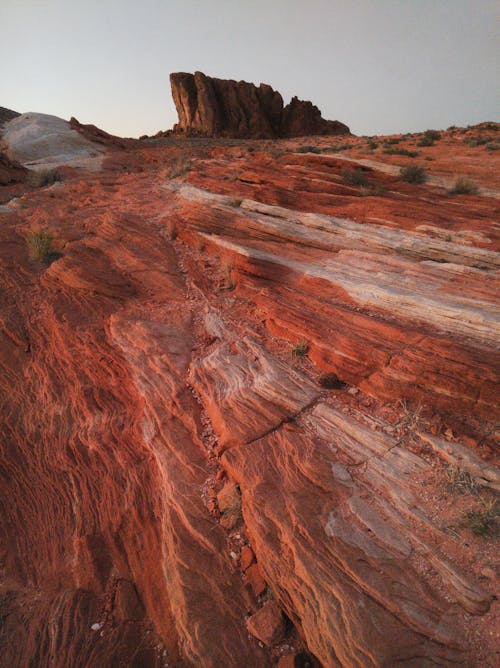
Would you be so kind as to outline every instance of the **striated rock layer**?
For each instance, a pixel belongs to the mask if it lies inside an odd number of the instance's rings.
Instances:
[[[61,183],[29,192],[0,209],[0,359],[1,663],[6,666],[254,667],[303,665],[347,667],[494,666],[499,616],[496,594],[498,559],[494,517],[500,484],[494,432],[498,414],[498,272],[497,199],[486,194],[452,196],[432,185],[414,186],[373,167],[364,167],[367,186],[352,186],[342,175],[351,163],[340,155],[301,153],[289,142],[283,150],[203,145],[186,154],[173,141],[142,147],[107,142],[108,154],[101,173],[68,172]],[[43,262],[30,258],[27,236],[44,228],[54,236],[54,251]],[[485,508],[491,512],[479,535],[468,519]],[[483,153],[492,170],[498,161],[495,152]],[[467,167],[466,157],[457,147],[454,161]]]
[[[349,128],[338,121],[330,121],[323,119],[318,108],[308,101],[303,101],[295,97],[284,108],[282,96],[269,85],[261,83],[259,87],[249,82],[219,79],[207,76],[201,72],[193,73],[171,73],[170,80],[172,95],[180,121],[174,126],[174,132],[197,136],[214,137],[220,136],[246,138],[259,138],[292,137],[310,135],[330,135],[349,134]]]

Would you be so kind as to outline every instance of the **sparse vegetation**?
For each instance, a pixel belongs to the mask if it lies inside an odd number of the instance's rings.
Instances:
[[[402,148],[394,148],[388,147],[383,149],[383,153],[389,155],[402,155],[408,157],[415,157],[419,155],[419,151],[413,151]]]
[[[423,137],[429,140],[433,141],[437,141],[441,139],[441,134],[438,130],[428,129],[423,133]]]
[[[307,342],[298,342],[292,349],[292,355],[296,357],[302,357],[308,354],[309,346]]]
[[[477,482],[470,473],[462,469],[458,466],[450,465],[446,470],[445,475],[446,487],[451,492],[463,494],[477,494],[479,490],[479,486]]]
[[[364,170],[360,168],[350,169],[343,169],[342,176],[343,182],[350,185],[366,187],[368,185],[368,181]]]
[[[480,506],[475,508],[470,509],[465,512],[463,518],[463,525],[468,526],[475,535],[484,536],[497,537],[500,533],[500,504],[497,500],[486,501],[480,497]]]
[[[463,143],[471,147],[475,147],[479,146],[484,145],[491,141],[491,138],[489,137],[486,138],[481,136],[476,136],[478,137],[470,137],[465,139]]]
[[[478,188],[476,184],[472,181],[468,179],[463,177],[459,177],[455,182],[454,187],[448,192],[453,195],[458,194],[478,194]]]
[[[168,172],[168,178],[173,179],[184,175],[190,171],[191,165],[190,161],[185,157],[181,157],[173,160],[170,165]]]
[[[414,184],[421,184],[425,182],[427,177],[426,172],[424,168],[416,165],[410,165],[401,168],[400,173],[400,178],[404,181]]]
[[[429,137],[424,134],[424,136],[417,142],[417,146],[424,147],[429,147],[434,145],[434,140],[430,137]]]
[[[318,380],[320,386],[326,389],[341,389],[345,387],[345,383],[339,379],[335,373],[329,372],[331,373],[325,373],[320,376]]]
[[[35,261],[47,264],[56,256],[53,246],[53,235],[49,230],[43,229],[41,230],[30,232],[27,238],[27,245],[30,257]]]
[[[56,169],[45,169],[47,170],[32,171],[29,175],[28,179],[28,183],[34,187],[39,188],[47,186],[62,180],[60,172]]]
[[[395,145],[400,143],[401,140],[402,139],[393,137],[394,138],[386,138],[383,143],[387,145]]]
[[[305,145],[305,146],[298,147],[295,152],[302,153],[320,153],[321,151],[318,147],[309,145]]]
[[[486,150],[491,151],[495,151],[500,149],[500,143],[499,143],[492,141],[485,145]]]

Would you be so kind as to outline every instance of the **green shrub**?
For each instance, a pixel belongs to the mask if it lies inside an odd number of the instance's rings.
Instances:
[[[437,141],[441,139],[441,134],[440,132],[436,130],[428,129],[423,133],[423,137],[429,140],[433,141]]]
[[[173,159],[170,165],[168,172],[168,178],[173,179],[183,175],[189,172],[191,168],[191,164],[189,160],[184,157]]]
[[[363,169],[359,168],[351,169],[347,168],[342,171],[342,178],[344,182],[350,185],[357,186],[365,187],[369,184],[365,173]]]
[[[417,146],[426,147],[433,146],[434,144],[434,140],[430,137],[424,135],[417,143]]]
[[[319,148],[315,146],[306,145],[304,146],[298,147],[296,150],[297,153],[319,153],[321,152]]]
[[[298,357],[302,357],[308,354],[309,346],[307,342],[301,342],[296,344],[295,345],[292,349],[292,355]]]
[[[488,536],[496,537],[500,532],[500,504],[495,501],[487,502],[480,498],[482,506],[478,508],[468,510],[464,514],[464,524],[470,528],[475,535]]]
[[[393,155],[401,155],[409,157],[415,157],[419,155],[419,151],[412,151],[405,149],[401,148],[397,149],[395,148],[384,148],[383,151],[384,154]]]
[[[460,177],[455,182],[453,189],[448,192],[453,195],[458,194],[478,194],[478,186],[472,181],[466,178]]]
[[[27,237],[27,245],[30,257],[34,260],[39,262],[48,263],[55,255],[53,247],[53,234],[48,230],[37,230],[29,233]]]
[[[400,143],[401,139],[399,138],[386,138],[383,143],[387,145],[395,145]]]
[[[425,182],[427,178],[425,168],[414,165],[410,165],[401,168],[400,173],[400,178],[405,181],[409,183],[416,184],[421,184]]]
[[[485,148],[490,151],[500,150],[500,143],[494,142],[493,141],[486,144]]]

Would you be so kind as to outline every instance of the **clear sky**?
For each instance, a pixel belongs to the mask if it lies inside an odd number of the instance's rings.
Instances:
[[[95,124],[116,135],[137,136],[171,127],[177,118],[171,97],[168,76],[171,71],[202,71],[211,76],[269,83],[281,92],[286,104],[292,95],[311,100],[322,110],[324,117],[343,121],[357,134],[378,134],[471,124],[486,120],[499,120],[500,102],[498,80],[498,3],[491,0],[0,0],[0,63],[0,105],[19,111],[44,112]]]

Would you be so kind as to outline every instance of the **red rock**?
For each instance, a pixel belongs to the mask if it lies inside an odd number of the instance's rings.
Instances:
[[[240,562],[240,566],[242,571],[246,571],[250,567],[254,560],[255,556],[252,549],[246,545],[241,550]]]
[[[456,520],[456,504],[445,507],[432,476],[445,462],[467,468],[491,494],[498,484],[493,440],[498,382],[496,311],[498,243],[492,223],[498,216],[498,200],[488,192],[454,199],[436,184],[413,187],[373,164],[367,174],[371,189],[384,185],[386,194],[364,193],[341,180],[347,159],[294,152],[301,142],[281,139],[279,154],[249,146],[189,146],[190,170],[169,182],[170,163],[182,157],[184,141],[109,150],[100,173],[71,172],[55,187],[33,191],[18,183],[25,196],[0,210],[0,386],[2,557],[0,649],[4,665],[149,665],[158,660],[157,646],[168,665],[268,667],[275,664],[275,653],[249,637],[243,620],[256,601],[236,562],[241,542],[251,542],[260,573],[300,636],[306,652],[326,666],[425,665],[490,665],[494,656],[492,583],[473,574],[494,561],[494,545],[483,540],[460,541],[441,528]],[[478,146],[473,161],[460,136],[447,138],[429,169],[442,179],[469,173],[487,191],[500,187],[499,155]],[[205,506],[216,479],[236,481],[241,491],[245,518],[231,539]],[[62,255],[48,267],[30,260],[25,241],[30,229],[51,229]],[[416,433],[426,429],[425,415],[417,416],[419,400],[436,422],[454,428],[453,456],[443,438],[419,448]],[[326,371],[360,389],[361,401],[342,391],[323,400],[316,379]],[[308,360],[298,361],[290,354],[294,341],[309,342]],[[234,290],[215,291],[223,282],[224,262],[232,264]],[[475,438],[488,462],[468,447],[461,430]],[[167,241],[164,221],[174,220],[179,240]],[[397,170],[396,157],[383,154],[377,162]],[[386,402],[396,417],[392,429],[380,407]],[[400,423],[411,424],[411,439],[399,438]],[[308,139],[320,150],[331,140]],[[356,148],[342,153],[364,160]],[[121,593],[116,581],[130,582]]]
[[[250,633],[266,645],[271,646],[283,639],[285,632],[285,622],[281,611],[275,600],[269,600],[253,615],[247,619],[247,628]]]
[[[319,109],[310,102],[302,101],[295,97],[284,109],[281,95],[265,83],[257,87],[253,84],[242,81],[226,80],[208,77],[199,71],[194,74],[184,73],[171,73],[170,78],[172,94],[180,121],[174,126],[174,132],[211,137],[222,136],[264,138],[312,135],[326,135],[349,134],[349,128],[338,121],[327,121],[322,118]]]
[[[218,506],[222,516],[221,523],[226,529],[231,529],[237,525],[241,520],[241,496],[238,487],[234,483],[228,482],[217,495]]]
[[[245,573],[245,582],[249,584],[255,596],[259,596],[265,592],[267,586],[266,582],[262,576],[261,572],[257,563],[249,566]]]
[[[140,620],[144,618],[145,614],[144,608],[138,596],[137,591],[134,585],[126,580],[119,580],[116,587],[113,612],[120,621],[127,621]]]

